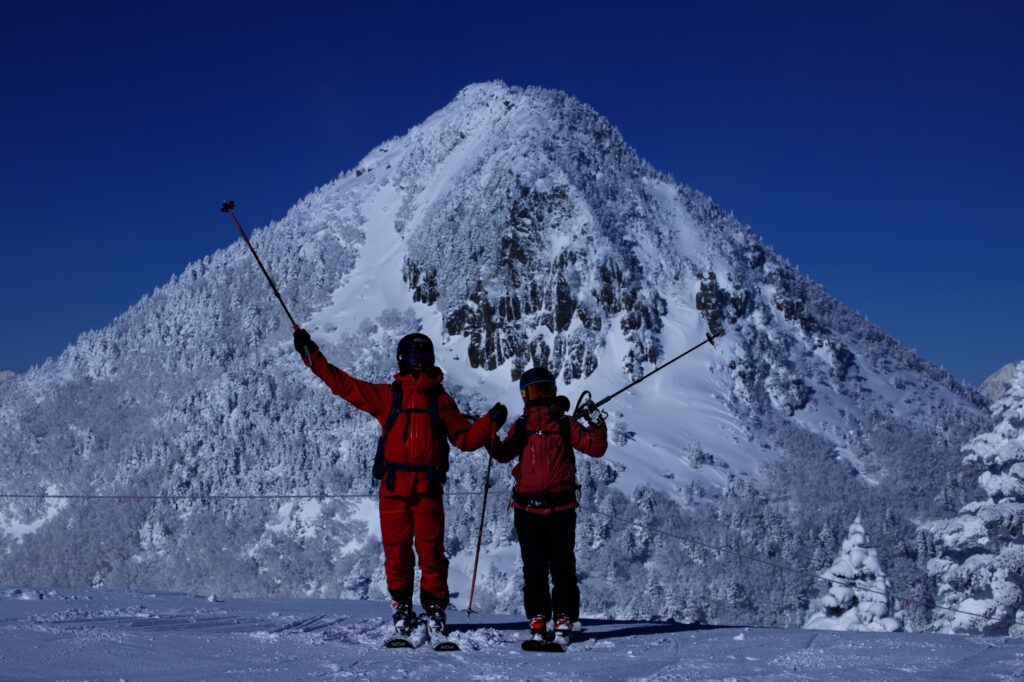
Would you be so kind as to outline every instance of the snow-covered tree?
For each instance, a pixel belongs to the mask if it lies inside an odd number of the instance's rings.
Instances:
[[[886,577],[879,561],[876,550],[871,544],[858,515],[850,527],[839,554],[828,569],[821,574],[822,578],[830,583],[828,591],[820,600],[820,609],[806,621],[803,628],[812,629],[855,631],[898,631],[903,629],[903,612],[891,594],[891,583]]]
[[[978,479],[988,498],[962,507],[959,517],[931,523],[928,528],[936,542],[938,555],[929,562],[928,571],[938,581],[938,597],[933,626],[942,632],[975,632],[1024,636],[1024,534],[1021,529],[1024,524],[1024,361],[1016,366],[1007,392],[991,408],[997,423],[995,428],[972,439],[964,448],[964,463],[985,468]]]

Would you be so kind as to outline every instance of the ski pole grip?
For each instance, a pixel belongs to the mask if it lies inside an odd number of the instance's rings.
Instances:
[[[591,393],[585,390],[579,396],[573,412],[573,417],[577,419],[581,418],[585,410],[587,403],[592,401]]]

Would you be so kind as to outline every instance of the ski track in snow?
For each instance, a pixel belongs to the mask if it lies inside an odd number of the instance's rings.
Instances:
[[[1024,680],[1024,640],[975,636],[856,633],[688,625],[672,622],[616,621],[583,618],[585,632],[566,654],[525,653],[519,647],[525,621],[515,615],[475,614],[468,624],[464,613],[450,611],[451,638],[464,650],[441,654],[425,646],[417,650],[385,650],[381,645],[390,628],[389,607],[377,602],[324,599],[218,599],[194,595],[89,590],[43,591],[0,588],[0,680],[96,679],[223,679],[268,680],[320,679],[609,680],[634,679],[667,680]]]

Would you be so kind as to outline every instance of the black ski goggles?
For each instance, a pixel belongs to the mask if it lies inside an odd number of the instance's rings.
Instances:
[[[546,382],[540,382],[538,383],[530,384],[521,389],[521,395],[524,401],[528,402],[532,402],[543,399],[550,399],[555,397],[558,389],[554,383]]]
[[[435,361],[435,357],[432,348],[427,342],[417,339],[411,345],[406,357],[407,364],[411,367],[432,367]]]

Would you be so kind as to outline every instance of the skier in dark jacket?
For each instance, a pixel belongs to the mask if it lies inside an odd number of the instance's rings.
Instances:
[[[524,604],[531,635],[539,639],[546,635],[548,621],[554,616],[555,635],[567,639],[579,617],[580,597],[577,580],[574,549],[576,514],[575,450],[594,457],[601,457],[607,449],[607,430],[599,413],[588,415],[589,429],[567,414],[568,400],[558,396],[554,376],[545,368],[533,368],[524,373],[520,382],[520,391],[525,404],[524,413],[511,427],[504,441],[488,447],[494,459],[503,463],[519,458],[512,472],[515,480],[512,502],[524,569]]]
[[[382,435],[373,475],[380,479],[379,498],[380,523],[388,588],[393,600],[393,615],[397,633],[408,634],[417,621],[412,609],[415,546],[421,572],[420,599],[433,631],[444,632],[445,610],[449,604],[448,561],[445,555],[443,489],[448,457],[448,440],[464,452],[479,449],[490,441],[507,417],[507,409],[498,402],[485,416],[471,424],[442,387],[443,375],[434,364],[433,345],[423,333],[406,335],[397,346],[398,371],[392,384],[377,384],[359,380],[330,364],[303,328],[294,333],[294,345],[306,365],[337,395],[356,407],[374,416],[382,426]],[[400,395],[400,404],[392,404],[395,397]]]

